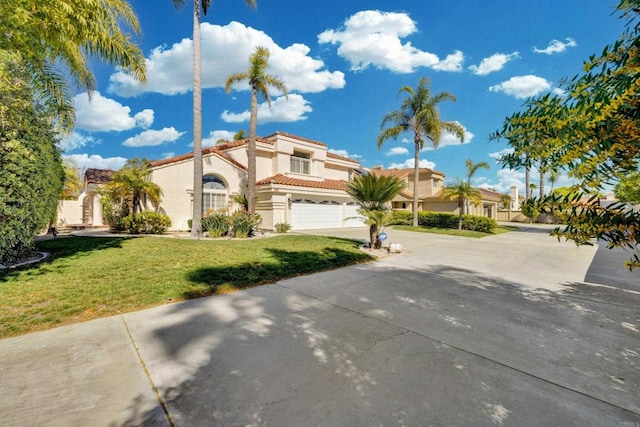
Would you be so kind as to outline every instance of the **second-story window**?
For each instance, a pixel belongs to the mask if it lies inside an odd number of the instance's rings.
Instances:
[[[310,173],[310,154],[296,151],[295,150],[291,158],[291,172],[309,175]]]
[[[432,186],[435,190],[436,189],[440,187],[440,181],[435,179],[433,179],[432,182]]]

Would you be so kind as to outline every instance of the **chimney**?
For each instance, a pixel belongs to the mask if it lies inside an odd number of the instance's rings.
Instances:
[[[516,210],[514,211],[520,210],[520,204],[519,199],[518,190],[517,186],[511,186],[510,188],[511,206],[511,210]]]

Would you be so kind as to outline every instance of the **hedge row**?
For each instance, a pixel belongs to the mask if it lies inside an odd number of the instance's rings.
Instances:
[[[458,229],[459,215],[448,213],[438,212],[420,211],[418,214],[418,226],[442,228],[449,228]],[[491,218],[474,215],[463,215],[462,229],[490,233],[497,227],[497,222]],[[396,224],[411,225],[413,217],[412,212],[400,210],[398,211],[393,211],[393,220],[392,224]]]

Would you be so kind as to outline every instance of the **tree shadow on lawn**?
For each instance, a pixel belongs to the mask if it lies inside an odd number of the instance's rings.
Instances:
[[[205,284],[206,288],[201,288],[185,292],[183,295],[187,300],[217,294],[222,294],[298,276],[324,271],[373,260],[372,256],[364,252],[351,252],[333,248],[324,248],[321,252],[311,251],[289,251],[271,248],[266,248],[268,252],[272,254],[275,259],[270,262],[254,262],[228,267],[205,267],[194,270],[187,275],[189,281],[199,284]],[[354,240],[343,239],[350,242]]]
[[[29,274],[45,274],[51,272],[55,267],[50,266],[54,261],[65,258],[90,255],[93,252],[113,248],[121,248],[124,241],[135,237],[108,237],[104,238],[86,237],[80,237],[72,236],[37,242],[36,250],[49,253],[49,256],[38,262],[0,271],[0,281],[5,281],[9,278],[23,271],[29,271]]]

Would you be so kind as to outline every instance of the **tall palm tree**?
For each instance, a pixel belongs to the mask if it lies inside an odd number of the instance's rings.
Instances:
[[[378,150],[385,141],[391,138],[395,139],[404,132],[413,132],[414,150],[413,218],[413,225],[418,226],[418,195],[419,169],[419,151],[424,148],[425,139],[430,140],[434,148],[438,147],[443,130],[452,133],[462,142],[464,142],[464,129],[458,122],[448,121],[441,121],[437,107],[440,102],[447,100],[456,101],[455,96],[447,92],[442,92],[432,97],[428,79],[422,77],[416,90],[408,86],[401,88],[399,94],[407,94],[399,110],[387,113],[383,118],[381,126],[381,132],[377,139]]]
[[[68,1],[58,0],[21,0],[20,2],[0,1],[0,49],[18,53],[33,75],[32,84],[42,97],[39,101],[44,102],[56,112],[62,130],[71,131],[75,119],[71,92],[67,79],[68,75],[80,86],[90,93],[95,87],[95,78],[88,65],[89,57],[93,56],[128,71],[141,81],[145,81],[145,57],[122,26],[126,26],[138,34],[140,27],[132,6],[125,0],[105,0],[101,1],[83,0]]]
[[[202,156],[202,105],[201,96],[202,92],[201,83],[201,70],[200,25],[201,21],[200,10],[206,15],[210,4],[210,0],[193,0],[193,111],[194,143],[194,170],[193,207],[191,237],[199,239],[202,235],[201,219],[202,221],[202,200],[203,196],[202,189],[203,161]],[[183,6],[187,0],[172,0],[175,8]],[[256,0],[245,0],[245,3],[251,7],[255,8],[257,4]]]
[[[274,76],[265,73],[268,65],[268,61],[270,54],[268,49],[259,45],[249,59],[250,66],[248,71],[232,74],[228,76],[225,85],[227,93],[230,92],[233,85],[240,82],[247,81],[251,89],[251,109],[249,133],[249,139],[247,155],[248,165],[248,188],[247,195],[249,212],[252,217],[255,213],[256,185],[256,139],[258,104],[258,94],[261,94],[271,107],[271,100],[268,89],[270,85],[287,96],[287,89],[285,84],[281,80]]]
[[[374,174],[359,175],[348,183],[345,190],[360,206],[360,214],[366,217],[369,225],[370,241],[371,247],[379,249],[382,243],[378,237],[379,232],[389,210],[388,203],[405,188],[405,183],[401,180],[395,177],[389,176],[378,176]]]
[[[481,203],[481,192],[477,189],[471,186],[470,182],[464,181],[458,179],[455,184],[445,187],[442,195],[442,199],[456,201],[459,209],[459,214],[458,229],[461,230],[465,203],[467,200],[474,204],[478,204]]]
[[[486,162],[482,161],[477,163],[473,163],[472,159],[466,159],[465,163],[467,170],[467,182],[470,186],[473,175],[480,169],[490,169],[490,165]],[[468,199],[465,204],[465,208],[466,212],[464,213],[469,213],[470,208]]]

